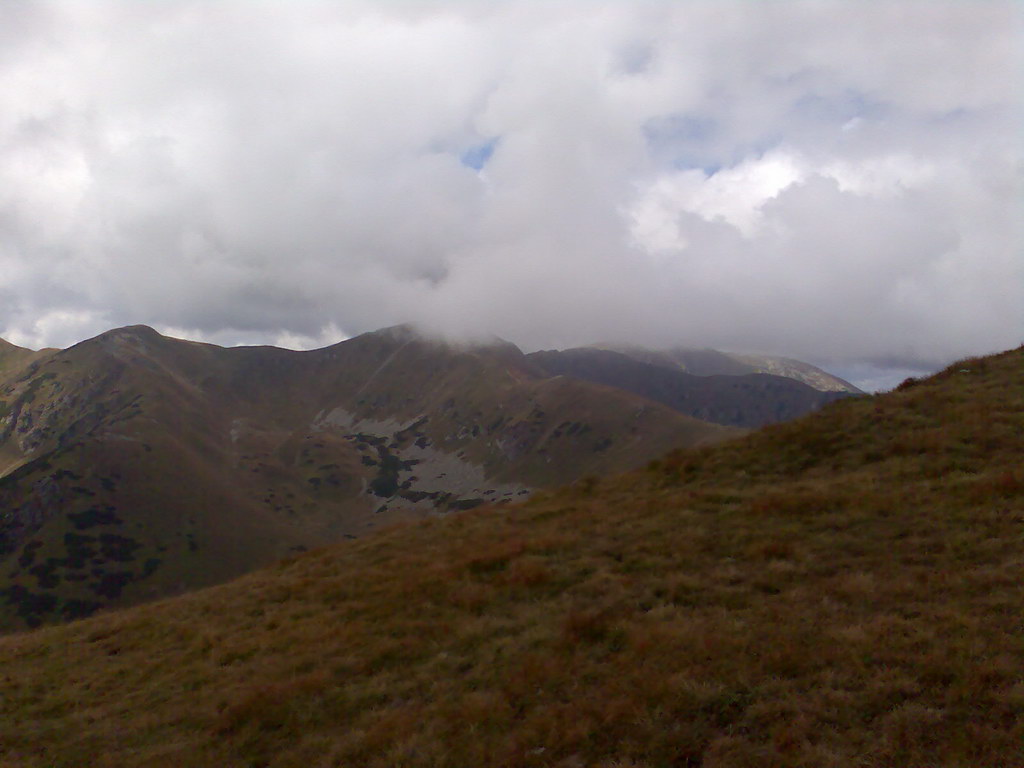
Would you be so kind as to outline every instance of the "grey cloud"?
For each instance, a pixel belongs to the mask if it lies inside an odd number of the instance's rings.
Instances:
[[[110,325],[144,322],[222,343],[298,340],[315,343],[410,319],[453,335],[496,333],[531,348],[611,340],[709,345],[827,360],[877,381],[872,360],[908,370],[1019,343],[1024,316],[1020,245],[1021,13],[1012,2],[778,3],[395,3],[211,4],[181,2],[11,3],[3,8],[0,107],[0,334],[26,344],[64,344]]]

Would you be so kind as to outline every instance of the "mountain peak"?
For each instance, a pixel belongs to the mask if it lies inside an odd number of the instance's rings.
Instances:
[[[131,338],[137,339],[152,340],[164,338],[161,334],[151,327],[143,324],[136,324],[108,330],[95,338],[100,339]]]
[[[398,325],[389,326],[365,333],[356,338],[372,337],[404,342],[426,338],[418,327],[411,323],[396,324]]]
[[[415,342],[456,351],[467,351],[474,352],[500,350],[507,352],[513,352],[518,356],[523,355],[518,346],[498,336],[488,333],[474,336],[454,337],[434,332],[412,323],[404,323],[361,334],[357,339],[379,339],[400,344]]]

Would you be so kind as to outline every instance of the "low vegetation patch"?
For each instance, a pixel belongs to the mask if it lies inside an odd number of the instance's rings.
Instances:
[[[305,554],[227,585],[159,603],[0,639],[0,746],[5,764],[33,766],[646,766],[1024,766],[1024,485],[1024,350],[959,363],[941,374],[884,396],[835,402],[816,415],[709,449],[672,454],[638,472],[537,495],[523,507],[482,507]],[[74,545],[123,552],[128,545],[89,530]]]

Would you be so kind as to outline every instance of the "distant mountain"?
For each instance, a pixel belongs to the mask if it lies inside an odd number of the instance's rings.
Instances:
[[[531,489],[638,466],[674,447],[714,442],[739,432],[692,418],[628,392],[548,374],[510,343],[461,346],[430,340],[403,326],[367,334],[318,351],[297,352],[267,347],[227,348],[167,338],[142,325],[110,331],[66,350],[39,355],[5,345],[0,388],[0,628],[91,614],[101,607],[138,602],[223,581],[292,552],[364,533],[387,522],[524,497]]]
[[[858,388],[846,381],[810,364],[788,358],[757,355],[727,353],[711,349],[674,348],[664,350],[653,350],[631,345],[598,344],[592,348],[618,352],[638,361],[662,367],[676,369],[698,376],[760,374],[769,374],[796,380],[818,390],[828,392],[847,392],[853,394],[864,394]]]
[[[663,404],[692,417],[721,424],[752,428],[799,417],[849,393],[841,390],[822,391],[792,377],[748,372],[752,367],[724,354],[710,350],[691,352],[657,352],[635,348],[622,352],[598,348],[586,347],[559,351],[544,351],[531,354],[527,357],[550,375],[562,375],[619,388]],[[798,363],[794,363],[788,370],[796,370]]]

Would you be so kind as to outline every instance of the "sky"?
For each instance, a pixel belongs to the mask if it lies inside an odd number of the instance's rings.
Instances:
[[[136,2],[6,0],[0,4],[0,337],[27,347],[66,346],[113,327],[143,322],[171,335],[210,342],[312,348],[403,321],[456,337],[500,335],[528,351],[603,342],[705,347],[785,355],[820,364],[873,390],[963,357],[1018,346],[1024,339],[1024,5],[1010,0],[820,2],[460,1],[167,0]]]

